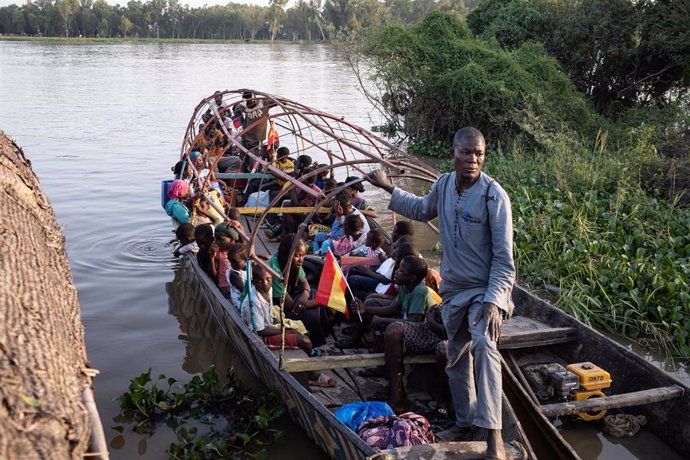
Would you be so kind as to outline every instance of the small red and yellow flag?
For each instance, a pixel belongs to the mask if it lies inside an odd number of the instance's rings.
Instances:
[[[272,120],[271,124],[267,137],[266,150],[270,149],[273,145],[279,142],[279,136],[276,129],[274,120],[273,122]]]
[[[349,311],[347,307],[345,295],[347,288],[347,282],[330,248],[326,256],[315,298],[316,302],[345,314],[347,319],[349,316]]]

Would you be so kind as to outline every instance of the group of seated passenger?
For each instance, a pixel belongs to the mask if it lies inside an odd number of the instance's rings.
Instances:
[[[298,187],[286,188],[291,184],[279,175],[268,180],[254,178],[238,187],[237,181],[217,179],[208,159],[233,152],[221,132],[220,122],[228,130],[236,130],[255,119],[246,115],[256,108],[250,99],[229,118],[221,115],[230,111],[219,97],[214,100],[222,120],[211,121],[212,114],[207,112],[194,150],[173,168],[177,179],[170,184],[165,209],[178,226],[176,232],[180,245],[174,255],[195,253],[199,265],[217,285],[219,290],[264,343],[271,347],[282,347],[281,323],[286,327],[284,346],[302,350],[310,356],[320,356],[335,323],[344,318],[314,300],[315,286],[310,285],[303,265],[308,252],[323,256],[330,252],[344,263],[346,257],[365,257],[368,264],[342,264],[350,289],[347,300],[354,323],[342,330],[350,336],[335,342],[340,349],[367,346],[366,337],[383,337],[382,341],[372,340],[385,352],[389,390],[386,398],[394,410],[402,411],[406,404],[403,382],[403,354],[433,353],[442,341],[443,331],[438,312],[440,275],[421,257],[414,236],[414,228],[409,221],[395,222],[389,243],[381,229],[372,228],[368,219],[377,217],[377,213],[360,194],[365,191],[361,178],[353,176],[337,183],[327,165],[316,165],[308,155],[301,155],[293,160],[287,147],[278,147],[278,143],[267,149],[246,135],[242,142],[283,173],[294,176],[321,197],[339,186],[342,190],[326,202],[330,213],[313,215],[307,232],[293,246],[294,238],[307,214],[284,212],[273,220],[265,235],[279,242],[277,251],[266,261],[249,258],[251,250],[242,234],[241,215],[234,200],[238,194],[266,194],[271,201],[282,192],[284,200],[278,206],[313,208],[318,202],[315,196]],[[313,384],[331,386],[335,383],[324,374],[314,374],[309,376]],[[246,158],[239,162],[225,163],[237,171]],[[262,105],[259,112],[267,114],[267,108]],[[282,276],[285,281],[273,276],[272,272]],[[225,172],[227,168],[218,167],[217,172]]]

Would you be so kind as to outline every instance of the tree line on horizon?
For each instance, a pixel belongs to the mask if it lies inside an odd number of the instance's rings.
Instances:
[[[177,0],[130,0],[125,6],[111,5],[104,0],[28,0],[26,4],[0,7],[0,34],[12,35],[67,37],[201,39],[276,40],[330,40],[339,36],[352,34],[393,21],[408,24],[420,21],[430,10],[454,11],[464,15],[483,0],[298,0],[294,6],[286,9],[288,0],[269,0],[269,5],[264,7],[230,2],[226,5],[192,7]]]

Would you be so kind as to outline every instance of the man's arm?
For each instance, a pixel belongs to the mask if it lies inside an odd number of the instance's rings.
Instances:
[[[430,193],[423,197],[419,197],[415,195],[404,191],[394,186],[383,170],[377,170],[364,176],[370,183],[391,193],[391,200],[389,205],[389,209],[411,219],[422,222],[427,222],[437,217],[438,213],[437,207],[438,203],[438,180],[433,184]]]
[[[489,278],[488,288],[484,297],[484,303],[491,303],[508,313],[509,299],[516,277],[516,273],[513,256],[513,232],[512,213],[510,199],[503,189],[493,186],[489,192],[494,191],[496,198],[487,202],[487,206],[492,245],[492,257]]]

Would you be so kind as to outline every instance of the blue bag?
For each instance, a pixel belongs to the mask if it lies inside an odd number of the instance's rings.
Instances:
[[[374,417],[395,415],[393,411],[387,403],[379,401],[370,401],[368,402],[354,402],[343,405],[335,411],[336,418],[348,426],[351,430],[356,431],[362,423],[369,419]]]

